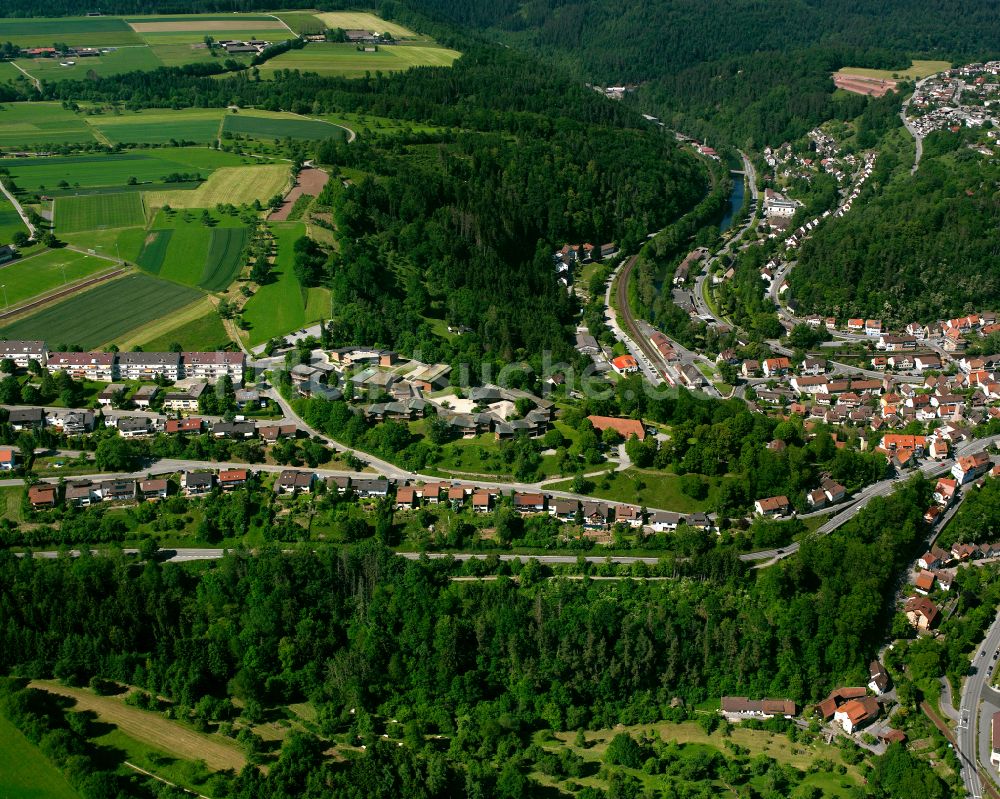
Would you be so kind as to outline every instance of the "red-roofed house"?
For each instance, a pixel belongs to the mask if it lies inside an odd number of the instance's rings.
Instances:
[[[634,436],[640,440],[644,440],[645,436],[645,428],[640,420],[612,417],[591,415],[587,417],[596,431],[603,433],[605,429],[615,429],[623,438],[627,439]]]

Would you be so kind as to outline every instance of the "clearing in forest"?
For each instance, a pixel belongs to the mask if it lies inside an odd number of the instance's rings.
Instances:
[[[65,686],[51,681],[32,681],[29,686],[77,700],[74,709],[94,711],[100,720],[114,724],[131,737],[188,760],[204,760],[207,766],[214,770],[232,769],[238,772],[246,764],[246,758],[236,747],[221,737],[198,733],[178,722],[167,719],[156,713],[127,706],[121,698],[99,696],[89,691]]]

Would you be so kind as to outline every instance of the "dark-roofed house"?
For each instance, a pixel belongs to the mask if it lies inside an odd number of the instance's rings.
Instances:
[[[76,481],[66,483],[64,495],[66,504],[76,507],[84,507],[100,501],[99,486],[90,481]]]
[[[549,504],[548,509],[549,514],[564,521],[573,521],[580,506],[579,500],[574,499],[556,499]]]
[[[119,433],[122,437],[131,438],[146,436],[152,434],[152,429],[151,420],[146,417],[121,417],[117,419],[116,426]]]
[[[281,472],[275,483],[275,490],[278,494],[285,495],[295,495],[299,493],[306,493],[310,491],[316,478],[315,473],[289,469]]]
[[[868,685],[869,689],[877,695],[882,695],[888,690],[891,684],[890,676],[885,668],[879,661],[875,660],[870,663],[870,681]]]
[[[364,478],[354,479],[352,477],[351,486],[353,493],[362,498],[381,498],[387,496],[389,491],[389,481],[383,478],[375,479]]]
[[[182,473],[181,482],[181,486],[187,496],[195,496],[207,494],[211,492],[215,483],[215,475],[211,472],[202,472],[186,471]]]
[[[253,422],[246,421],[240,422],[227,422],[221,421],[213,424],[212,429],[212,435],[216,438],[225,438],[238,440],[242,440],[254,438],[257,434],[257,430]]]
[[[27,407],[23,408],[15,408],[10,410],[8,416],[8,421],[16,432],[27,429],[39,429],[44,426],[45,420],[45,412],[43,408],[37,407]]]
[[[99,490],[101,497],[104,501],[115,502],[121,502],[134,500],[136,496],[136,481],[129,479],[113,479],[102,481],[99,486]]]

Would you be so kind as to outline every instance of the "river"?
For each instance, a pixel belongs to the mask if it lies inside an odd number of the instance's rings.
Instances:
[[[744,202],[745,186],[744,175],[741,173],[731,173],[733,185],[725,211],[719,225],[719,230],[724,231],[728,229],[732,223],[735,215],[742,209]]]

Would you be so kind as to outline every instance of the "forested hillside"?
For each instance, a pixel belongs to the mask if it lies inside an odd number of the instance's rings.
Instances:
[[[819,228],[802,248],[798,265],[788,278],[792,297],[800,311],[848,316],[875,317],[906,323],[913,320],[932,321],[1000,304],[1000,276],[995,268],[1000,251],[1000,209],[996,203],[1000,168],[994,163],[962,145],[960,137],[939,133],[928,140],[927,152],[915,176],[902,164],[890,180],[890,163],[880,164],[879,179],[886,182],[883,191],[873,194],[861,213],[849,214]],[[945,142],[950,152],[935,153],[936,142]]]
[[[313,154],[321,163],[350,168],[357,177],[345,191],[332,191],[327,199],[335,205],[342,249],[313,282],[335,288],[335,335],[342,343],[369,343],[432,354],[442,344],[431,336],[423,318],[435,305],[449,324],[471,328],[477,340],[463,343],[469,358],[485,355],[503,362],[549,350],[570,358],[568,328],[577,310],[575,301],[557,281],[550,253],[567,242],[617,243],[626,251],[694,205],[705,192],[707,178],[699,162],[632,110],[601,97],[556,70],[544,70],[530,57],[493,45],[477,45],[450,69],[419,69],[391,77],[350,80],[281,73],[275,81],[252,81],[240,76],[221,81],[173,69],[91,81],[60,83],[46,91],[51,98],[123,102],[131,107],[224,106],[232,103],[316,114],[338,111],[360,112],[441,126],[449,132],[396,137],[388,142],[360,140],[350,145],[320,143]]]

